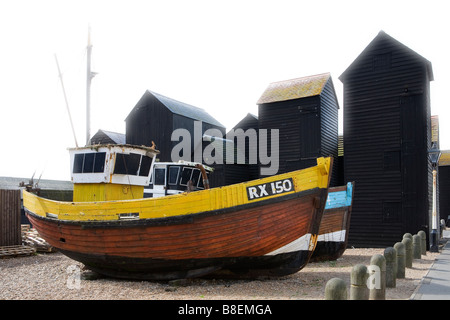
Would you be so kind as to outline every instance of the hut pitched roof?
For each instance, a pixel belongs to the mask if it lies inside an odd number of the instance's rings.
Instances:
[[[267,88],[259,99],[257,105],[261,104],[274,102],[291,100],[313,96],[320,95],[327,82],[331,77],[330,72],[316,75],[270,83]]]

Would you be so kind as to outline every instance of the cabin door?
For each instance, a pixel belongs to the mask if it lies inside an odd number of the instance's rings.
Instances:
[[[161,165],[155,164],[153,174],[153,197],[161,197],[166,195],[167,189],[167,178],[166,171],[167,169],[165,165]]]

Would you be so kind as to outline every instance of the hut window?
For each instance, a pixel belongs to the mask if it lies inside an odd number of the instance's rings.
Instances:
[[[170,167],[169,168],[169,179],[168,184],[171,185],[176,185],[178,180],[179,170],[180,172],[180,167],[172,166]]]

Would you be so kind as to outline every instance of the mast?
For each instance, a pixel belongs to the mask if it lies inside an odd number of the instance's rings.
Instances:
[[[75,132],[73,123],[69,107],[68,101],[65,90],[63,80],[61,71],[59,65],[58,60],[56,55],[55,53],[55,58],[59,76],[62,87],[63,92],[66,105],[66,108],[68,113],[71,126],[73,135],[74,137],[76,147],[78,148],[78,145]]]
[[[86,94],[86,145],[89,145],[90,141],[90,90],[92,78],[96,75],[96,73],[91,71],[91,58],[92,46],[90,32],[90,26],[88,29],[88,35],[87,56],[87,73]]]

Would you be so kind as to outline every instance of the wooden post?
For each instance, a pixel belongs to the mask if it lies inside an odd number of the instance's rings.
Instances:
[[[358,264],[353,267],[351,273],[350,296],[350,300],[368,300],[369,296],[369,289],[367,285],[368,274],[368,270],[366,266],[362,264]]]
[[[21,231],[21,195],[20,190],[0,189],[0,246],[13,246],[22,244]]]
[[[426,255],[426,233],[422,230],[421,229],[418,233],[418,234],[421,238],[421,253],[422,255]]]
[[[408,237],[404,237],[402,241],[403,244],[404,242],[405,248],[405,267],[410,268],[412,268],[413,253],[412,252],[412,239],[411,239]]]
[[[339,278],[331,278],[327,283],[325,289],[325,300],[347,300],[347,287],[345,281]]]
[[[380,254],[376,254],[372,256],[370,261],[369,272],[369,278],[367,284],[369,288],[369,300],[385,300],[386,284],[386,260],[384,256]]]
[[[414,235],[413,238],[413,258],[416,259],[421,259],[421,254],[422,250],[421,245],[422,247],[421,241],[422,243],[421,237],[418,235]]]
[[[397,278],[405,278],[405,263],[406,265],[405,257],[406,251],[404,243],[400,242],[397,242],[394,246],[394,247],[397,251],[397,275],[396,273]]]
[[[392,247],[387,247],[384,252],[384,256],[386,261],[386,287],[391,288],[395,288],[396,286],[396,272],[397,254],[396,250]]]

